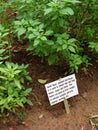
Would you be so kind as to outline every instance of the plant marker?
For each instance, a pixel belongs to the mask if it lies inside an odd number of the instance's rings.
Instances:
[[[64,99],[64,104],[66,112],[68,115],[70,112],[70,108],[69,107],[68,100],[66,99]]]

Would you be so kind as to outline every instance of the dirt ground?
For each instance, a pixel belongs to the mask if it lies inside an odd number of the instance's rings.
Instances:
[[[95,67],[91,66],[89,69],[88,73],[78,72],[80,73],[76,74],[77,82],[79,91],[79,95],[76,96],[69,99],[68,99],[70,107],[70,114],[66,114],[63,102],[60,103],[53,106],[50,106],[44,85],[39,83],[37,79],[46,79],[48,83],[58,79],[61,77],[64,77],[64,73],[66,70],[63,65],[57,66],[48,66],[48,64],[44,62],[42,63],[39,58],[29,56],[23,52],[18,52],[13,59],[14,62],[18,62],[19,64],[23,63],[25,64],[29,64],[28,72],[29,70],[30,74],[31,78],[32,76],[33,82],[27,87],[32,87],[33,90],[29,98],[33,101],[33,106],[27,106],[26,104],[25,108],[18,110],[17,114],[18,116],[17,116],[13,114],[8,114],[8,116],[0,119],[0,130],[97,130],[97,127],[96,129],[92,129],[92,127],[89,121],[88,117],[90,114],[97,115],[98,115],[98,65],[95,65]],[[23,119],[19,118],[19,112],[24,114],[21,115],[24,115]]]

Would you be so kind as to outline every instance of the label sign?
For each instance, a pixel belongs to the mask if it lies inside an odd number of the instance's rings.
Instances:
[[[78,95],[78,90],[76,81],[75,74],[72,74],[72,75],[65,77],[50,83],[46,84],[45,86],[47,93],[50,103],[51,106],[63,101],[65,100],[63,99],[67,99],[72,97],[76,95]]]

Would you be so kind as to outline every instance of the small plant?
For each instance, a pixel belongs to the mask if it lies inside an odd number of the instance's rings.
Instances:
[[[1,25],[3,24],[0,24],[0,61],[6,60],[7,59],[11,57],[11,49],[12,47],[8,37],[9,33],[9,29],[6,29],[6,28]]]
[[[28,20],[25,18],[14,21],[14,31],[17,35],[20,41],[27,39],[29,40],[29,46],[28,50],[31,51],[32,51],[33,55],[36,55],[42,58],[42,59],[46,57],[49,64],[50,65],[52,65],[58,63],[61,57],[65,60],[68,60],[68,57],[70,57],[70,55],[74,53],[75,54],[80,55],[81,49],[79,45],[77,40],[74,38],[70,38],[70,36],[67,32],[68,27],[68,23],[67,18],[70,16],[74,15],[74,12],[71,6],[78,3],[80,1],[74,0],[73,2],[69,1],[61,0],[62,1],[56,0],[54,0],[50,2],[48,1],[46,1],[46,6],[43,6],[44,2],[41,2],[36,3],[35,1],[36,6],[38,6],[38,11],[36,9],[32,4],[33,11],[34,9],[36,12],[36,14],[33,13],[31,19],[30,16]],[[74,67],[73,65],[72,69],[77,70],[75,65]],[[76,65],[78,69],[78,65],[82,64],[82,62]],[[39,14],[39,10],[41,10],[41,14]],[[40,3],[41,4],[39,8],[39,3]],[[27,10],[28,12],[31,10]],[[73,60],[75,60],[74,58]],[[70,66],[71,68],[71,65]]]
[[[88,48],[89,46],[89,48],[93,54],[93,57],[95,55],[96,62],[98,62],[98,55],[97,57],[98,51],[98,42],[90,42]]]
[[[94,53],[98,53],[98,43],[96,42],[90,42],[88,47],[89,47],[92,52]]]
[[[98,118],[98,115],[96,115],[90,114],[88,118],[90,122],[92,129],[93,130],[96,128],[98,128],[98,122],[96,123],[97,122],[93,120],[96,118]]]
[[[25,89],[24,85],[24,81],[26,80],[30,82],[31,82],[31,78],[28,75],[28,71],[27,73],[26,68],[29,66],[27,65],[23,65],[23,64],[19,66],[20,65],[9,62],[6,62],[5,64],[0,63],[0,111],[2,114],[6,110],[10,111],[15,112],[15,109],[20,106],[23,107],[25,103],[30,104],[28,105],[32,105],[32,103],[29,99],[25,98],[28,96],[32,89],[31,88]]]
[[[22,112],[19,112],[17,116],[19,120],[22,120],[26,114],[27,113]]]

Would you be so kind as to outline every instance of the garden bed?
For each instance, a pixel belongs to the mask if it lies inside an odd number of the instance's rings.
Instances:
[[[64,77],[64,74],[65,68],[60,66],[50,66],[46,63],[44,62],[42,63],[38,57],[33,57],[29,55],[28,57],[27,53],[23,50],[15,54],[16,55],[12,58],[14,62],[18,62],[19,64],[23,63],[25,64],[29,63],[28,71],[30,72],[30,76],[32,77],[33,81],[28,87],[32,87],[32,91],[29,97],[32,101],[33,102],[33,106],[29,106],[27,105],[23,108],[19,110],[20,109],[18,109],[16,114],[7,113],[7,117],[4,117],[0,119],[0,130],[23,130],[21,129],[28,130],[91,130],[91,126],[88,117],[91,114],[95,115],[98,114],[98,74],[97,65],[94,66],[96,67],[90,67],[88,73],[78,72],[80,73],[76,74],[79,92],[79,95],[71,98],[70,100],[69,98],[70,110],[70,114],[66,114],[63,102],[60,103],[53,106],[50,106],[46,92],[44,85],[39,83],[37,79],[43,79],[47,80],[47,83],[56,80],[61,77]]]
[[[47,0],[43,1],[27,0],[28,1],[22,0],[2,0],[0,3],[0,130],[56,130],[98,130],[98,63],[98,31],[97,26],[98,22],[98,4],[97,0],[75,0],[71,1],[65,0],[53,0],[51,1]],[[79,95],[68,99],[70,108],[70,113],[68,114],[66,113],[63,102],[57,104],[53,106],[50,106],[47,94],[45,88],[45,84],[57,80],[73,73],[77,74],[76,75],[77,83],[79,91]]]

